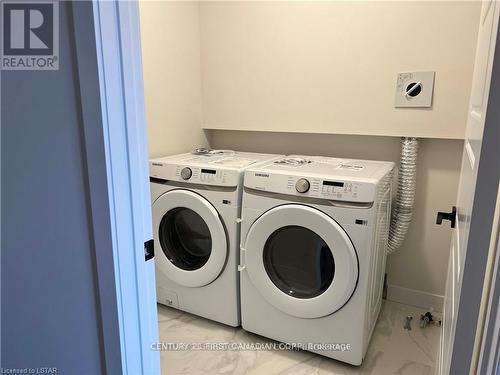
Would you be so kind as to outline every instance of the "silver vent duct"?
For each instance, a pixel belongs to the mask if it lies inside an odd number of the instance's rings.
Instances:
[[[398,175],[397,195],[395,202],[395,206],[391,220],[389,232],[388,246],[387,253],[390,254],[396,251],[402,245],[412,218],[415,195],[416,185],[417,160],[418,154],[418,139],[404,136],[401,140],[401,146],[400,165]]]

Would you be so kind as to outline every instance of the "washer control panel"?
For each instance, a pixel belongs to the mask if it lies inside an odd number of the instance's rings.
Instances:
[[[239,181],[239,175],[237,171],[227,170],[216,168],[207,168],[194,166],[176,165],[155,161],[150,163],[150,177],[166,180],[184,182],[188,182],[191,184],[198,184],[220,186],[237,186]]]
[[[175,173],[175,177],[179,177],[184,180],[189,180],[190,183],[199,183],[219,185],[224,184],[227,176],[224,172],[218,169],[193,167],[187,167],[177,166]],[[189,179],[184,177],[189,174]],[[190,172],[186,172],[187,169]]]

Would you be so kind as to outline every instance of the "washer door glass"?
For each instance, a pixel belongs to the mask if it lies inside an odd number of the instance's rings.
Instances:
[[[249,228],[242,253],[250,281],[264,298],[272,305],[286,314],[302,318],[318,318],[334,313],[348,302],[355,290],[358,278],[358,263],[356,251],[347,233],[334,219],[322,211],[311,206],[296,204],[285,204],[273,208],[261,215]]]
[[[221,219],[216,209],[206,198],[192,191],[181,189],[175,189],[165,193],[155,200],[152,205],[155,248],[163,250],[157,252],[156,263],[157,272],[178,284],[189,287],[200,287],[211,283],[219,276],[223,269],[227,258],[228,248],[228,241],[225,229]]]
[[[173,264],[182,269],[190,271],[198,269],[205,265],[210,256],[212,245],[212,241],[209,228],[201,216],[191,209],[183,207],[179,207],[171,210],[166,213],[160,223],[159,232],[159,236],[161,247],[165,255]]]
[[[280,228],[271,234],[265,244],[263,253],[265,270],[274,284],[285,293],[297,298],[313,298],[325,292],[333,281],[335,272],[335,262],[331,251],[328,245],[319,235],[307,228],[295,225],[291,225]]]

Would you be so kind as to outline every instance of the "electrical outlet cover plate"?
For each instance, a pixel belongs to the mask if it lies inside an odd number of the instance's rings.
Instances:
[[[432,101],[434,81],[435,72],[410,72],[408,73],[399,73],[397,77],[397,81],[395,99],[395,108],[413,107],[428,108],[432,107]],[[417,88],[408,95],[409,90],[416,84],[421,84]]]

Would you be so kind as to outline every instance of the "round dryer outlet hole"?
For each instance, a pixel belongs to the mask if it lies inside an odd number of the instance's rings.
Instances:
[[[421,93],[422,89],[421,83],[420,85],[419,83],[417,87],[414,86],[418,84],[415,82],[411,82],[406,88],[407,95],[411,97],[415,97],[419,95]],[[413,90],[413,91],[410,90],[414,89]]]

